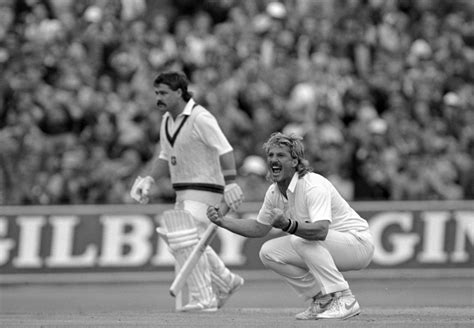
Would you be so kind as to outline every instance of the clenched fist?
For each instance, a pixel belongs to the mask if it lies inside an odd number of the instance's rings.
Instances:
[[[206,213],[209,220],[215,224],[220,226],[221,224],[221,220],[223,216],[218,207],[213,206],[209,206]]]
[[[271,223],[274,228],[282,229],[288,226],[289,222],[289,219],[287,218],[282,210],[278,208],[275,208],[271,210]]]

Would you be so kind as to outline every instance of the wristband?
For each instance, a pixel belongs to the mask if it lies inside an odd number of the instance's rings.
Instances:
[[[297,231],[298,225],[298,221],[289,219],[289,223],[290,222],[288,226],[284,228],[282,228],[282,231],[289,232],[287,233],[293,234]]]
[[[231,181],[234,181],[236,179],[236,175],[227,175],[229,176],[224,176],[224,181],[227,183]]]
[[[286,231],[291,234],[297,233],[296,232],[298,228],[298,221],[291,221],[295,223],[294,224],[293,227],[291,227]]]
[[[224,177],[224,181],[227,182],[232,181],[236,179],[237,174],[236,170],[232,169],[228,169],[230,170],[223,170],[222,172]]]

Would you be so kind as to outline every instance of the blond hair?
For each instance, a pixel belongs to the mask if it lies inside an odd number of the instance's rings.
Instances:
[[[312,171],[312,169],[304,156],[304,146],[302,142],[302,138],[294,134],[286,135],[280,132],[274,132],[270,137],[264,144],[263,147],[264,150],[267,155],[271,147],[278,146],[282,146],[287,147],[290,153],[291,157],[298,160],[298,163],[296,167],[296,171],[299,177],[303,177],[307,173]]]

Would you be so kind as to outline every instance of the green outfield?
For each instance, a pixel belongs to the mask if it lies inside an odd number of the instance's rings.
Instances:
[[[349,282],[362,308],[362,313],[357,317],[344,321],[295,321],[294,315],[305,307],[306,303],[296,297],[291,289],[270,272],[260,271],[256,273],[241,272],[247,279],[245,286],[218,312],[210,314],[187,314],[174,312],[173,300],[168,293],[169,282],[166,276],[155,281],[129,279],[125,283],[89,281],[70,283],[58,280],[58,282],[5,284],[0,284],[0,327],[311,327],[472,327],[474,323],[474,310],[473,277],[469,275],[418,275],[413,274],[386,279],[379,275],[349,275]]]

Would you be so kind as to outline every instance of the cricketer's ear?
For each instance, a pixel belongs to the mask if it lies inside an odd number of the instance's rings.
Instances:
[[[296,168],[298,164],[298,159],[297,158],[293,158],[292,162],[292,166]]]

